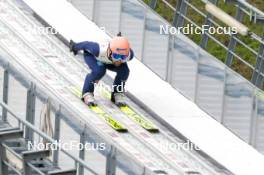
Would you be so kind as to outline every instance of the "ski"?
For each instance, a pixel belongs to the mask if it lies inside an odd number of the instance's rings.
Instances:
[[[115,130],[119,132],[128,132],[128,130],[123,126],[122,125],[122,124],[117,121],[111,116],[106,112],[104,110],[100,105],[95,105],[97,106],[86,106],[100,117],[104,119],[108,125],[109,125]],[[76,96],[81,99],[82,95],[81,91],[76,87],[71,87],[70,89],[72,93]]]
[[[132,108],[128,105],[124,105],[126,106],[117,106],[122,112],[136,123],[142,127],[143,128],[150,132],[155,133],[159,132],[159,130],[157,126],[156,126],[150,121],[141,115],[139,114]],[[101,92],[103,96],[109,100],[111,99],[111,93],[105,89],[102,88]]]

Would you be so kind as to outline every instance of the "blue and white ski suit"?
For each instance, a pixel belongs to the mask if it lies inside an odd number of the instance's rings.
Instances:
[[[116,76],[114,80],[113,87],[113,91],[115,92],[113,93],[118,92],[118,87],[122,86],[122,89],[124,89],[125,83],[129,76],[129,69],[127,63],[127,61],[129,61],[133,59],[134,55],[134,53],[132,49],[130,49],[130,52],[125,62],[123,63],[119,66],[115,66],[109,58],[108,58],[107,54],[108,44],[110,44],[106,42],[100,43],[88,41],[84,41],[84,42],[77,43],[73,46],[74,50],[79,51],[84,51],[84,60],[91,70],[91,73],[87,74],[83,87],[82,94],[84,95],[88,92],[93,93],[94,91],[94,83],[100,80],[105,74],[107,69],[116,72]]]

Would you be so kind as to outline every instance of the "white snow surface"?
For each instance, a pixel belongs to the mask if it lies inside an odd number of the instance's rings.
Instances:
[[[130,72],[130,76],[127,85],[127,90],[129,91],[161,117],[209,155],[227,168],[232,172],[238,175],[264,175],[264,156],[239,138],[196,106],[193,102],[187,99],[145,66],[139,61],[133,58],[133,61],[129,62]],[[109,40],[110,37],[101,30],[92,22],[84,16],[68,2],[65,0],[24,0],[29,6],[67,39],[72,39],[75,41],[82,41],[87,40],[99,42]],[[113,73],[108,72],[109,75],[113,77]]]

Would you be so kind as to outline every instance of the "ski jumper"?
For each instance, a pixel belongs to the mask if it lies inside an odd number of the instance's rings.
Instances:
[[[127,63],[127,61],[129,61],[133,59],[134,55],[134,53],[132,49],[131,48],[128,56],[124,62],[119,66],[115,66],[110,59],[107,54],[108,45],[109,45],[107,42],[103,43],[98,43],[89,41],[85,41],[83,42],[77,43],[73,46],[75,51],[81,51],[81,49],[84,53],[84,58],[85,62],[89,67],[91,69],[91,73],[87,74],[83,87],[82,93],[83,97],[86,93],[93,93],[94,91],[94,84],[98,81],[105,75],[106,71],[106,70],[110,70],[114,72],[116,72],[116,76],[114,80],[113,87],[114,94],[116,92],[121,92],[119,91],[118,91],[118,87],[123,87],[119,89],[124,89],[125,83],[129,76],[129,69]]]

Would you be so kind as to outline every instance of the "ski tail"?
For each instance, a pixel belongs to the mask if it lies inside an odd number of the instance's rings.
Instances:
[[[125,106],[121,106],[119,107],[121,111],[125,114],[135,122],[148,131],[154,133],[158,133],[159,131],[159,130],[153,123],[149,121],[144,117],[140,115],[131,108],[131,107],[127,105]]]

